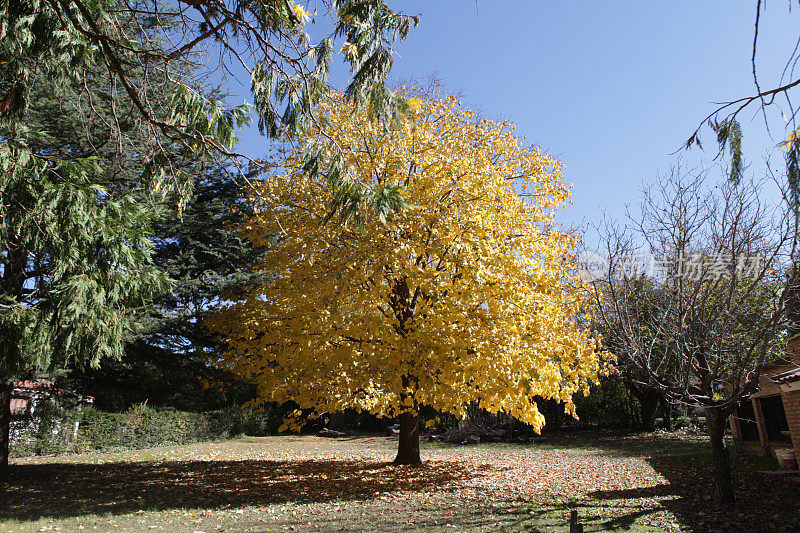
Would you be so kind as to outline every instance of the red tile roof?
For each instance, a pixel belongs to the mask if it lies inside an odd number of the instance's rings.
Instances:
[[[52,389],[53,385],[51,381],[43,379],[36,379],[32,380],[24,380],[20,381],[12,382],[12,386],[17,389],[30,390],[43,390]]]
[[[81,395],[74,392],[61,389],[54,388],[53,382],[45,379],[38,378],[31,380],[24,380],[13,382],[11,406],[12,414],[23,414],[27,411],[28,399],[32,394],[50,394],[77,397],[78,401],[87,401],[92,404],[95,397]]]

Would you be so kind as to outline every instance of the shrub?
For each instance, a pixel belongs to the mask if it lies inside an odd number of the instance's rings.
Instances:
[[[164,445],[184,444],[206,440],[224,438],[242,434],[257,436],[275,434],[287,409],[283,406],[270,406],[264,412],[232,406],[218,411],[199,413],[154,409],[145,404],[136,405],[121,413],[110,413],[91,408],[64,410],[51,405],[38,407],[34,417],[16,418],[12,424],[11,437],[12,441],[11,454],[16,457],[34,455],[74,453],[91,450],[118,451]]]

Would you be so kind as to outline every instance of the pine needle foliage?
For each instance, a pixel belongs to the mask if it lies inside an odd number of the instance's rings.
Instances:
[[[232,158],[235,163],[241,162],[233,150],[236,129],[249,121],[251,107],[246,104],[229,107],[219,98],[210,98],[197,89],[198,81],[223,72],[243,69],[250,75],[253,103],[261,132],[271,138],[292,139],[300,129],[317,125],[316,106],[331,90],[328,78],[337,40],[344,39],[341,57],[350,66],[352,75],[346,92],[358,106],[368,106],[376,120],[391,118],[404,109],[403,101],[386,88],[385,81],[393,63],[392,43],[405,38],[420,19],[393,12],[383,0],[321,0],[313,4],[294,4],[292,0],[196,0],[186,1],[138,0],[134,2],[70,0],[23,0],[2,4],[0,15],[0,118],[12,132],[22,128],[35,79],[43,73],[64,83],[87,83],[86,71],[98,66],[106,70],[106,84],[131,104],[131,111],[143,119],[151,144],[162,147],[149,155],[146,177],[155,188],[174,184],[181,193],[190,189],[188,176],[174,172],[163,154],[177,143],[195,155]],[[161,113],[162,100],[152,98],[155,92],[167,96],[169,112]],[[351,190],[355,184],[346,180],[341,190]],[[336,162],[325,163],[331,173]]]
[[[243,294],[264,281],[265,273],[251,267],[266,248],[255,246],[237,234],[237,226],[251,214],[249,206],[240,199],[247,189],[230,170],[214,165],[198,164],[191,169],[195,183],[182,215],[178,218],[173,199],[167,198],[153,222],[153,262],[173,283],[171,288],[154,299],[150,305],[137,311],[138,325],[135,337],[126,343],[125,356],[122,360],[105,359],[97,369],[81,368],[70,373],[70,381],[95,396],[97,405],[104,409],[121,410],[145,401],[152,406],[201,411],[221,408],[232,403],[240,404],[252,398],[254,389],[240,379],[214,365],[223,349],[219,340],[206,326],[204,318],[219,305],[224,294]]]
[[[35,102],[27,112],[27,124],[0,127],[0,169],[0,263],[0,321],[3,340],[0,350],[0,379],[6,381],[31,373],[49,373],[74,365],[97,365],[102,358],[121,358],[126,340],[137,328],[136,310],[168,287],[167,279],[151,261],[153,207],[138,182],[144,167],[141,156],[145,143],[133,121],[125,125],[127,135],[117,138],[108,124],[114,100],[100,85],[87,92],[74,85],[59,86],[56,82],[41,75],[32,94]]]

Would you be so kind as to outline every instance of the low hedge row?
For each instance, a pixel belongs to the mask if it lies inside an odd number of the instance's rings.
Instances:
[[[11,431],[11,454],[15,457],[83,452],[91,450],[115,451],[165,445],[183,444],[244,434],[255,436],[276,434],[288,407],[274,407],[263,412],[235,407],[209,412],[197,413],[168,410],[157,410],[141,403],[122,413],[103,412],[90,407],[77,410],[63,410],[52,407],[37,409],[35,417],[21,418],[13,421]]]

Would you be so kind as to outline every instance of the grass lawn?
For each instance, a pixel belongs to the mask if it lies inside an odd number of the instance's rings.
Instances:
[[[10,481],[0,499],[0,531],[166,531],[211,533],[221,531],[566,531],[570,508],[577,508],[587,531],[788,531],[800,530],[800,486],[786,478],[758,474],[757,469],[774,468],[775,461],[742,457],[732,458],[738,503],[722,512],[707,495],[712,494],[707,439],[689,436],[600,434],[596,432],[561,436],[535,445],[494,444],[463,447],[423,443],[424,465],[417,467],[391,467],[397,440],[371,436],[332,440],[311,436],[250,438],[117,453],[93,453],[62,457],[25,458],[13,460]]]

